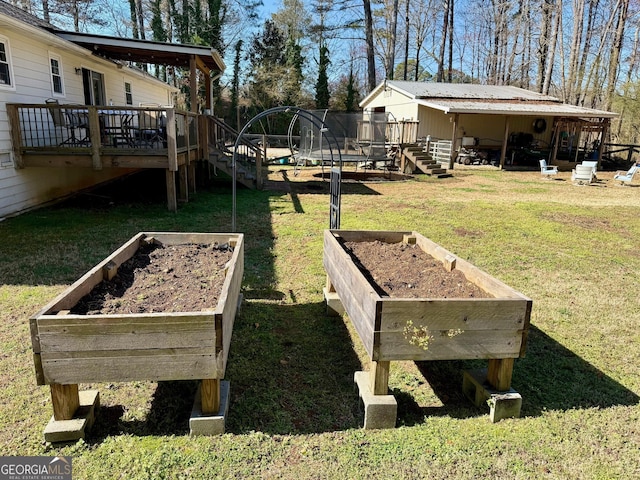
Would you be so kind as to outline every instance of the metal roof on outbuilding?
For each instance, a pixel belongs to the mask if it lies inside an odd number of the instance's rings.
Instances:
[[[614,118],[619,115],[615,113],[559,103],[544,103],[520,101],[495,101],[491,102],[481,101],[434,99],[427,100],[417,99],[416,103],[450,114],[481,114],[535,116],[589,117],[608,118]]]
[[[448,113],[471,114],[483,114],[537,116],[550,116],[614,118],[619,114],[562,103],[561,99],[517,87],[473,84],[462,84],[385,80],[360,102],[360,106],[364,108],[383,91],[394,90],[421,105]]]

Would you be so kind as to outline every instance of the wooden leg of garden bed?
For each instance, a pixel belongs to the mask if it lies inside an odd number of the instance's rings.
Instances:
[[[55,420],[69,420],[73,418],[80,405],[78,385],[76,384],[63,385],[54,383],[50,385],[51,394],[53,409],[53,416]]]
[[[220,408],[220,379],[203,379],[201,383],[201,393],[202,413],[207,414],[217,414]]]
[[[514,358],[508,358],[504,359],[490,359],[489,362],[487,376],[487,380],[489,384],[499,391],[507,391],[511,388],[511,384],[514,362]]]
[[[326,311],[329,316],[341,316],[345,311],[340,299],[328,275],[327,274],[326,281],[326,285],[323,291],[324,296],[326,304]]]
[[[390,367],[390,361],[382,361],[380,362],[372,361],[370,368],[370,383],[371,393],[374,395],[388,395],[388,382]]]

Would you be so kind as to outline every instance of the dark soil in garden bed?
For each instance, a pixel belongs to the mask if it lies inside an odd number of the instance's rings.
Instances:
[[[370,242],[344,242],[344,246],[362,272],[377,289],[380,295],[398,298],[492,298],[492,296],[471,282],[467,280],[463,273],[455,269],[450,272],[444,268],[443,264],[425,252],[417,245],[401,243],[387,243],[379,241]]]
[[[120,265],[116,276],[110,281],[102,281],[70,311],[75,314],[118,314],[170,312],[191,312],[214,310],[220,297],[225,276],[224,269],[234,253],[229,246],[188,244],[167,246],[154,245],[142,246],[132,258]]]

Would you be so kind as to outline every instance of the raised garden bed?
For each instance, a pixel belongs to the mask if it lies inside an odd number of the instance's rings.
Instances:
[[[35,315],[30,321],[37,383],[51,385],[54,421],[71,420],[80,408],[77,383],[182,380],[195,379],[202,380],[201,409],[205,414],[218,413],[220,406],[220,380],[224,378],[234,321],[239,302],[243,268],[243,234],[142,232],[136,235],[108,257],[93,268]],[[174,264],[170,264],[171,257],[178,257]]]
[[[387,395],[389,362],[403,360],[444,360],[489,359],[487,377],[488,387],[500,392],[510,391],[513,360],[524,355],[532,303],[530,299],[416,232],[325,230],[323,264],[327,273],[325,296],[331,308],[332,296],[337,296],[341,307],[346,311],[371,360],[369,387],[372,395]],[[373,247],[375,243],[404,245],[404,250],[413,245],[419,250],[410,254],[408,263],[400,263],[404,254],[399,251],[387,255]],[[430,293],[422,297],[414,295],[419,287]],[[429,261],[439,263],[438,271],[430,271]],[[418,269],[418,279],[402,276]],[[392,278],[391,272],[400,272],[400,278]],[[397,297],[394,291],[403,289],[404,293]],[[381,259],[387,257],[385,265]]]

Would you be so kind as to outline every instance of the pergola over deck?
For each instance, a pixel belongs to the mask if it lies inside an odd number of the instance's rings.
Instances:
[[[167,43],[88,34],[58,31],[57,35],[67,40],[90,50],[96,55],[109,59],[189,68],[190,72],[190,92],[198,92],[197,77],[197,69],[202,72],[207,80],[205,84],[206,97],[205,102],[205,108],[211,109],[212,104],[211,89],[211,81],[213,77],[222,73],[225,68],[224,62],[217,51],[210,47]],[[197,113],[197,101],[192,97],[191,106],[191,111]]]

